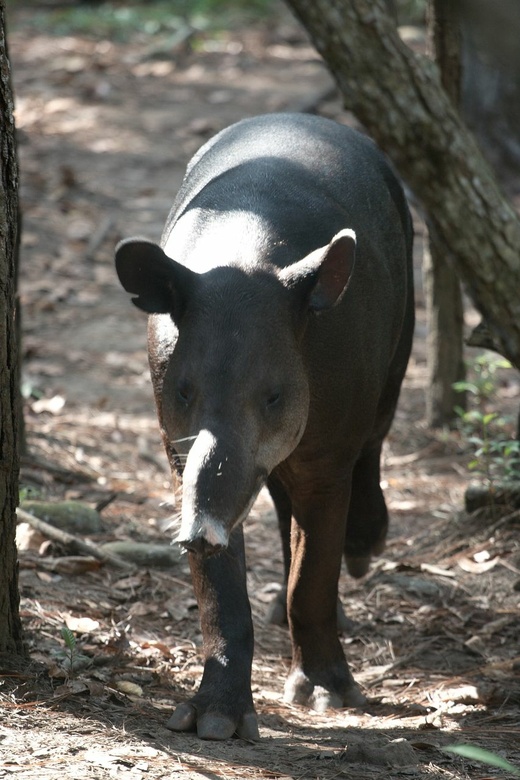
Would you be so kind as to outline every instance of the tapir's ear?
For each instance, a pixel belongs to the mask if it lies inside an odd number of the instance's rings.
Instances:
[[[187,296],[192,289],[195,273],[168,257],[158,245],[145,239],[132,238],[124,240],[117,245],[115,253],[116,270],[120,281],[126,291],[137,296],[131,300],[137,307],[148,313],[169,313],[177,320],[184,308]]]
[[[345,229],[334,236],[329,244],[316,250],[298,262],[280,271],[278,275],[283,284],[289,289],[294,290],[303,300],[310,310],[317,312],[324,311],[333,307],[340,301],[348,285],[354,267],[356,238],[353,230]]]

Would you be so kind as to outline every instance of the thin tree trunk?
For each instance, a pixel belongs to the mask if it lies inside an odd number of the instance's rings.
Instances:
[[[0,252],[0,654],[23,655],[22,631],[19,614],[18,572],[15,540],[16,518],[16,508],[18,501],[18,408],[19,394],[18,349],[15,318],[15,269],[18,222],[18,172],[17,168],[11,83],[5,36],[5,0],[0,0]]]
[[[426,394],[426,420],[431,427],[440,427],[452,424],[456,417],[455,406],[465,408],[466,401],[465,394],[454,391],[454,384],[466,378],[463,355],[463,304],[460,284],[452,256],[445,244],[438,239],[432,220],[427,216],[428,234],[428,245],[425,249],[423,260],[423,274],[428,326],[427,347],[428,379]],[[429,26],[431,44],[440,73],[442,86],[456,108],[459,104],[461,81],[460,37],[457,15],[455,11],[453,0],[430,0],[429,11]]]
[[[466,394],[455,391],[453,385],[465,378],[465,370],[463,356],[463,308],[460,284],[456,273],[448,258],[444,245],[436,240],[434,227],[429,225],[429,241],[425,243],[423,259],[423,283],[426,302],[428,330],[427,341],[428,382],[426,392],[426,421],[432,427],[442,427],[452,424],[457,416],[455,407],[466,408]]]
[[[463,69],[461,89],[462,112],[469,125],[474,131],[484,151],[500,178],[508,185],[515,187],[520,169],[520,84],[518,76],[520,69],[520,3],[516,0],[451,0],[458,11],[463,42]]]
[[[519,369],[520,362],[520,220],[501,190],[493,173],[440,83],[438,68],[426,58],[414,53],[400,40],[394,23],[383,0],[286,0],[305,26],[336,80],[348,106],[358,117],[378,144],[385,150],[424,206],[439,239],[452,252],[456,267],[477,307],[486,319],[503,354]]]

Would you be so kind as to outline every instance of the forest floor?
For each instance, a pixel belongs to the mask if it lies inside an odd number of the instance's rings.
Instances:
[[[490,750],[520,767],[520,547],[517,514],[464,513],[469,444],[458,432],[430,432],[424,422],[426,327],[420,272],[424,225],[416,217],[417,327],[413,352],[394,425],[384,452],[384,485],[393,523],[386,551],[361,582],[342,574],[339,591],[354,628],[342,641],[355,677],[371,702],[366,711],[343,710],[318,713],[283,702],[283,683],[291,660],[288,631],[265,624],[266,608],[281,579],[282,565],[275,518],[268,498],[262,494],[246,523],[249,587],[256,632],[253,688],[262,739],[255,744],[236,739],[216,744],[165,729],[171,708],[194,692],[201,673],[200,631],[185,557],[169,569],[143,568],[129,572],[87,561],[82,569],[54,542],[20,552],[21,613],[32,666],[4,674],[0,691],[0,777],[37,778],[247,778],[272,779],[467,778],[507,777],[507,771],[443,751],[443,747],[462,743]],[[90,537],[95,543],[121,539],[148,542],[169,541],[168,523],[176,505],[156,423],[145,352],[145,318],[130,303],[114,274],[113,249],[119,238],[139,233],[157,241],[188,159],[208,136],[241,117],[263,112],[319,107],[320,113],[353,124],[331,89],[331,79],[301,30],[283,11],[270,21],[238,26],[227,33],[198,35],[196,39],[135,33],[124,40],[75,32],[53,36],[28,10],[11,13],[10,48],[16,90],[21,169],[23,222],[21,279],[28,454],[23,459],[21,481],[24,494],[49,500],[75,499],[101,508],[103,531]],[[496,399],[500,412],[517,409],[520,398],[519,378],[510,371],[497,382]],[[76,638],[76,671],[67,673],[62,626],[67,625]],[[467,326],[478,321],[470,310]]]

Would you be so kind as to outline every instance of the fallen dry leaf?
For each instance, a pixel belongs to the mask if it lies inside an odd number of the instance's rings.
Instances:
[[[94,631],[100,627],[99,621],[91,619],[87,617],[75,617],[71,615],[67,615],[64,619],[66,625],[71,631],[82,634]]]
[[[37,414],[44,412],[48,412],[54,415],[60,414],[65,405],[65,397],[60,395],[56,395],[48,399],[44,398],[34,401],[31,405],[31,410]]]
[[[138,685],[130,681],[124,680],[117,680],[115,684],[116,689],[125,694],[130,696],[143,697],[143,689]]]
[[[475,574],[483,573],[489,571],[494,568],[499,561],[498,556],[489,560],[484,560],[479,562],[473,559],[473,560],[467,557],[461,557],[457,562],[459,567],[464,571]]]

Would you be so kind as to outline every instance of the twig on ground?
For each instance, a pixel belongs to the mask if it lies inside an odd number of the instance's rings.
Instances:
[[[69,552],[78,554],[89,555],[107,564],[130,571],[135,571],[136,567],[116,555],[101,551],[93,542],[86,542],[71,534],[55,527],[18,507],[17,512],[18,519],[27,523],[47,537],[66,547]]]
[[[97,475],[82,469],[70,469],[62,466],[35,454],[32,453],[26,456],[22,456],[21,461],[22,467],[26,466],[32,468],[41,469],[52,474],[59,482],[69,483],[73,481],[89,482],[95,480]]]

